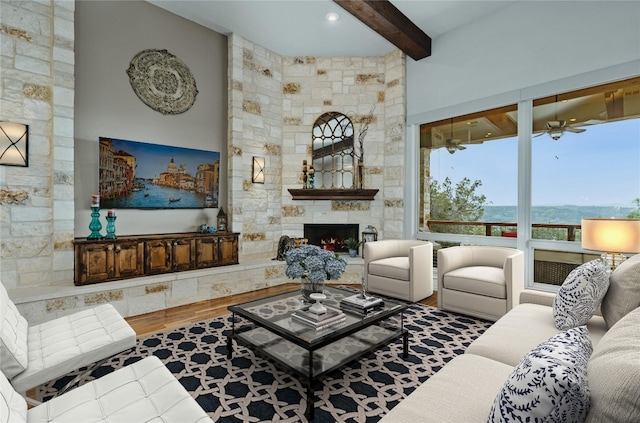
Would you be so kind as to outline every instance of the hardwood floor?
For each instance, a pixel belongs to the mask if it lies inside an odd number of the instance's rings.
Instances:
[[[231,305],[299,289],[299,285],[295,282],[259,290],[200,302],[126,318],[139,337],[176,328],[200,321],[220,316],[229,313],[227,307]],[[422,304],[437,307],[437,295],[435,291],[433,295],[419,302]]]

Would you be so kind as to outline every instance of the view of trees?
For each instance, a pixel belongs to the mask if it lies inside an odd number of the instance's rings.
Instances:
[[[486,203],[486,195],[477,195],[476,191],[483,183],[479,180],[472,182],[469,178],[465,177],[454,186],[450,178],[446,177],[442,184],[433,178],[430,183],[430,215],[432,220],[467,221],[478,221],[484,215],[484,207]],[[484,234],[484,226],[439,225],[431,229],[435,232],[475,234],[481,235]]]
[[[430,195],[431,205],[430,212],[431,220],[442,221],[469,222],[494,222],[515,223],[517,219],[517,206],[491,206],[484,195],[476,194],[477,189],[483,185],[481,180],[471,181],[467,176],[454,185],[450,178],[446,177],[441,184],[433,178],[430,183]],[[628,207],[598,206],[534,206],[532,210],[533,223],[580,224],[581,217],[613,217],[640,218],[640,197],[632,201],[635,205],[635,210]],[[435,225],[430,228],[434,232],[473,235],[485,235],[485,225],[457,225]],[[567,240],[567,228],[532,228],[532,235],[533,239]],[[500,236],[503,230],[514,231],[514,227],[504,227],[494,226],[492,230],[492,236]],[[576,233],[576,242],[581,242],[581,234],[579,229]]]
[[[631,212],[627,215],[627,218],[640,219],[640,198],[637,198],[633,200],[633,202],[636,206],[636,210],[635,210]]]

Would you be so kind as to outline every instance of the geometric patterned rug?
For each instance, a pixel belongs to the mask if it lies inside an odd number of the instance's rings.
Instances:
[[[97,378],[152,354],[158,356],[215,422],[305,422],[306,388],[300,381],[241,345],[234,343],[234,357],[228,361],[225,332],[231,327],[231,315],[226,315],[180,328],[139,338],[135,349],[115,356],[98,368],[83,377],[80,383]],[[321,378],[315,385],[315,422],[376,422],[391,409],[455,356],[463,353],[467,346],[490,326],[490,322],[443,311],[419,304],[411,304],[405,312],[405,326],[409,331],[409,357],[402,358],[402,339],[397,340]],[[80,371],[76,371],[36,389],[36,395],[45,400],[51,397]]]

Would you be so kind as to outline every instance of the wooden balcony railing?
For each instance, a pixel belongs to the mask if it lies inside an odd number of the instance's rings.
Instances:
[[[433,232],[433,228],[438,225],[471,226],[484,226],[486,236],[493,236],[493,228],[503,228],[499,235],[504,236],[512,237],[516,235],[517,223],[507,222],[486,222],[464,221],[429,220],[427,223],[428,230]],[[582,229],[580,224],[551,224],[532,224],[532,228],[566,229],[567,232],[566,241],[576,241],[576,230]]]

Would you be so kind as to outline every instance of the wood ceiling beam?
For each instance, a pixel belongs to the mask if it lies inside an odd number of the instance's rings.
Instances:
[[[332,0],[337,4],[371,28],[416,61],[431,55],[431,38],[426,34],[388,0]]]

